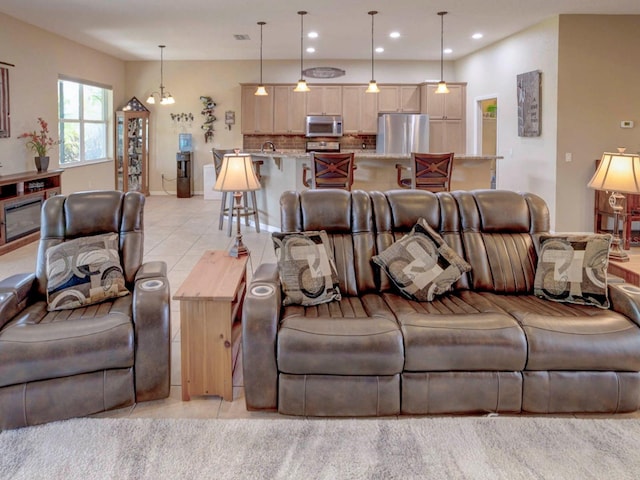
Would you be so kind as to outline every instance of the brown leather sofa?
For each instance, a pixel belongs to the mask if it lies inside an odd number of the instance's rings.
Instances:
[[[143,263],[143,210],[145,198],[141,193],[104,192],[83,192],[49,198],[43,205],[41,231],[35,273],[14,275],[0,282],[0,430],[25,426],[90,414],[168,396],[170,383],[170,327],[169,286],[164,262]],[[131,294],[97,304],[68,310],[48,311],[46,299],[47,281],[45,258],[47,249],[71,239],[113,232],[118,234],[119,253],[126,284]]]
[[[610,309],[549,301],[533,295],[538,235],[549,231],[548,206],[537,195],[493,190],[433,193],[414,189],[382,192],[308,190],[301,192],[286,192],[281,198],[281,226],[283,232],[326,230],[333,248],[342,300],[311,307],[283,306],[276,264],[260,264],[246,293],[243,316],[243,362],[246,405],[249,410],[276,409],[283,414],[317,416],[373,416],[407,414],[501,413],[628,412],[640,408],[640,289],[621,283],[609,283]],[[422,216],[473,269],[458,280],[454,289],[430,302],[411,301],[402,296],[370,259],[408,232]]]

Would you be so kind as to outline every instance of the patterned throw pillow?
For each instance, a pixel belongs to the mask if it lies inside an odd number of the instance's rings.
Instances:
[[[118,234],[112,233],[74,239],[55,246],[48,249],[46,253],[47,299],[49,311],[57,310],[72,309],[101,302],[107,299],[126,295],[130,292],[126,288],[118,251]]]
[[[607,284],[608,253],[612,237],[610,234],[591,234],[589,235],[565,235],[559,236],[545,235],[540,237],[540,249],[534,284],[534,295],[553,301],[597,306],[603,308],[609,308]]]
[[[420,218],[411,231],[380,254],[372,257],[373,261],[383,269],[404,295],[410,299],[418,301],[433,301],[435,297],[451,289],[452,285],[466,272],[471,271],[471,266],[453,250],[446,243],[438,233],[430,227],[425,219]]]
[[[298,233],[273,233],[272,237],[279,271],[280,280],[284,294],[283,305],[296,305],[311,306],[341,299],[337,273],[328,237],[325,231],[311,231]]]

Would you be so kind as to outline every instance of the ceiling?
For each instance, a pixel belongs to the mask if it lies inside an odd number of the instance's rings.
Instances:
[[[300,59],[300,9],[309,11],[304,18],[304,34],[312,30],[319,33],[318,39],[304,39],[304,47],[315,46],[316,53],[304,53],[305,61],[316,59],[371,59],[371,16],[366,13],[371,10],[380,11],[375,17],[375,46],[384,46],[384,53],[376,53],[376,60],[436,60],[440,58],[440,18],[436,12],[443,10],[450,12],[444,18],[444,45],[454,50],[444,59],[456,59],[557,14],[640,14],[640,0],[317,0],[128,0],[1,0],[0,12],[124,60],[159,60],[158,44],[165,44],[164,60],[250,60],[259,58],[260,28],[257,21],[265,21],[263,47],[264,59]],[[402,35],[396,39],[389,38],[390,31],[398,31]],[[235,40],[235,34],[249,35],[249,40]],[[481,40],[472,40],[471,35],[477,32],[484,34]]]

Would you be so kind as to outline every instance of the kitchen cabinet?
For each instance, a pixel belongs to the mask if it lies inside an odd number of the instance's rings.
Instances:
[[[130,110],[116,111],[116,130],[115,137],[116,143],[115,150],[116,154],[115,169],[115,185],[117,190],[141,192],[145,195],[149,195],[148,169],[149,161],[149,111],[145,109],[140,111]]]
[[[430,132],[430,152],[447,152],[466,153],[466,84],[448,83],[449,94],[436,94],[435,91],[437,87],[436,83],[421,84],[421,113],[429,114]]]
[[[343,121],[343,132],[346,134],[377,134],[377,110],[378,94],[366,93],[366,85],[346,85],[342,87],[343,105],[342,111]]]
[[[377,94],[378,98],[378,112],[383,113],[393,113],[397,112],[408,113],[420,113],[420,88],[416,85],[379,85],[380,92]]]
[[[269,134],[273,133],[274,125],[274,86],[265,86],[268,96],[258,96],[254,95],[257,85],[242,85],[241,112],[241,130],[243,134]]]
[[[342,85],[310,85],[310,91],[303,95],[307,95],[306,115],[342,115]]]
[[[275,85],[273,88],[273,96],[274,100],[273,107],[273,133],[280,134],[305,134],[306,95],[293,91],[294,85]]]

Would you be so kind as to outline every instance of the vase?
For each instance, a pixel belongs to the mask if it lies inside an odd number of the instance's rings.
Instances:
[[[38,172],[46,172],[48,168],[49,162],[49,156],[45,156],[41,157],[37,156],[35,157],[34,157],[36,168]]]

